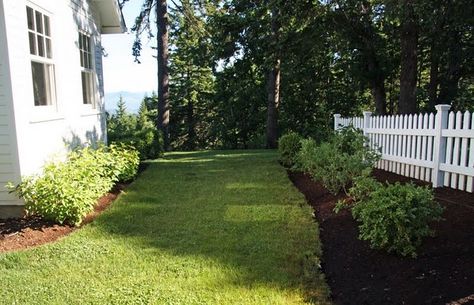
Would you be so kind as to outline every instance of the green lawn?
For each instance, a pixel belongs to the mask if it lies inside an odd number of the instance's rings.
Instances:
[[[1,284],[0,303],[5,304],[290,304],[326,304],[327,288],[317,267],[320,250],[317,227],[312,218],[312,211],[305,203],[304,197],[293,187],[284,170],[277,162],[277,153],[272,151],[242,151],[226,152],[170,153],[163,159],[151,163],[150,167],[94,222],[55,243],[16,253],[0,254],[0,274]]]

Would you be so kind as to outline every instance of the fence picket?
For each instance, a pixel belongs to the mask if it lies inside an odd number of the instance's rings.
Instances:
[[[412,147],[413,137],[412,135],[408,135],[407,138],[407,158],[412,159]],[[413,116],[411,113],[408,117],[408,130],[412,130],[413,128]],[[411,172],[413,168],[413,166],[408,164],[406,174],[404,175],[409,177],[411,176]]]
[[[452,164],[455,165],[459,165],[460,139],[459,137],[455,137],[454,140],[453,155],[453,159]],[[459,110],[456,114],[456,118],[455,127],[456,130],[460,130],[462,126],[462,114]],[[453,173],[451,177],[451,188],[457,188],[458,180],[458,174]]]
[[[468,143],[468,138],[463,137],[461,142],[460,153],[460,160],[459,165],[465,167],[469,166],[468,165],[467,161]],[[463,116],[463,125],[462,129],[465,130],[469,130],[470,116],[470,112],[466,111]],[[465,180],[466,176],[464,175],[460,175],[459,178],[459,183],[458,188],[462,190],[466,190]]]
[[[427,161],[433,161],[433,147],[434,137],[429,135],[428,140],[427,157]],[[428,129],[433,130],[434,130],[434,120],[435,118],[433,113],[431,113],[428,118]],[[432,181],[432,168],[427,168],[428,173],[429,177],[429,180],[426,181]]]
[[[423,155],[423,159],[424,161],[428,161],[428,145],[430,138],[427,136],[423,136],[423,146],[421,149],[421,154]],[[423,129],[428,130],[429,126],[429,117],[427,113],[426,112],[423,116]],[[431,181],[430,170],[428,167],[423,168],[424,174],[423,180],[427,181]]]
[[[452,158],[453,142],[453,138],[448,136],[447,141],[446,154],[446,158],[444,163],[451,165],[452,165]],[[454,112],[450,112],[448,118],[448,130],[454,130],[455,118]],[[444,182],[444,186],[448,186],[449,188],[452,175],[451,173],[445,173]]]
[[[469,140],[470,144],[469,149],[468,168],[474,168],[474,138],[470,138]],[[472,176],[469,176],[467,179],[466,191],[471,192],[473,192],[474,188],[474,180]],[[472,114],[471,115],[471,130],[474,130],[474,113]]]

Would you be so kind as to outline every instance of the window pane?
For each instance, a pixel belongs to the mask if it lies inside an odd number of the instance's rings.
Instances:
[[[34,30],[34,20],[33,9],[32,9],[29,7],[27,7],[27,15],[28,29],[35,31]]]
[[[94,86],[94,74],[90,72],[89,74],[88,72],[89,82],[89,102],[90,104],[94,104],[95,93]]]
[[[83,48],[83,44],[82,35],[83,34],[79,33],[78,44],[79,42],[79,49],[82,50]]]
[[[82,50],[87,50],[87,37],[86,35],[82,35]]]
[[[49,65],[44,64],[35,62],[31,62],[32,70],[33,85],[34,95],[34,102],[35,106],[43,106],[51,104],[50,87],[50,69]]]
[[[87,77],[87,73],[83,71],[82,73],[81,71],[82,85],[83,103],[84,104],[88,104],[88,94]]]
[[[51,44],[51,40],[47,38],[45,39],[46,45],[46,55],[48,58],[52,58]]]
[[[37,41],[38,51],[38,55],[43,57],[45,56],[44,47],[44,40],[42,36],[38,35],[37,36]]]
[[[43,33],[43,21],[42,14],[36,11],[35,13],[36,25],[36,32],[41,33]]]
[[[84,34],[84,41],[85,39],[84,47],[84,51],[85,49],[88,53],[89,51],[89,37],[85,35]]]
[[[49,17],[44,15],[43,14],[44,20],[44,25],[45,35],[50,36],[51,36],[50,33],[50,26]]]
[[[89,62],[90,64],[90,60],[89,53],[85,52],[84,53],[84,64],[85,64],[84,68],[89,69],[91,68]]]
[[[95,89],[94,82],[94,73],[87,71],[82,71],[81,73],[82,83],[83,103],[84,104],[94,104],[95,96],[95,92],[94,87]]]
[[[36,55],[36,43],[35,36],[34,34],[30,32],[29,35],[29,42],[30,50],[30,54],[35,55]]]

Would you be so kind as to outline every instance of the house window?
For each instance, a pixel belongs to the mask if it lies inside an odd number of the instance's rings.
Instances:
[[[95,72],[93,67],[93,63],[91,38],[88,34],[79,33],[79,48],[80,52],[81,74],[82,84],[83,104],[86,104],[94,106],[96,93],[95,86]]]
[[[54,70],[50,24],[50,17],[27,6],[26,8],[30,54],[34,97],[34,106],[46,106],[53,105],[54,101]]]

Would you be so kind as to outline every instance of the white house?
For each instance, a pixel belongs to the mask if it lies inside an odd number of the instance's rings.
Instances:
[[[21,176],[28,175],[39,172],[46,161],[63,154],[68,150],[82,144],[104,141],[106,136],[104,109],[104,89],[103,84],[101,34],[123,33],[126,29],[117,0],[0,0],[0,219],[20,215],[23,203],[12,195],[3,186],[8,182],[19,182]]]

